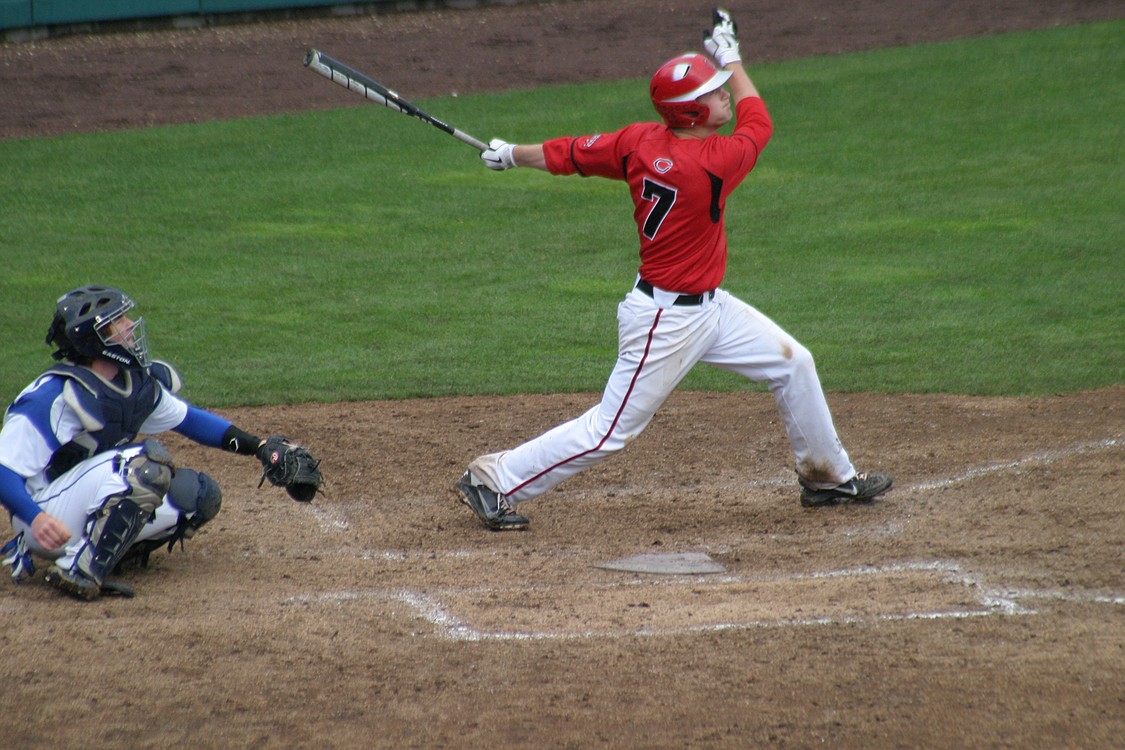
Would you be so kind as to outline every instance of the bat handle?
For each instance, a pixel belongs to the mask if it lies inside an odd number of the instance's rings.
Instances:
[[[489,148],[488,144],[485,143],[476,138],[457,129],[454,129],[452,135],[462,141],[472,146],[478,150],[483,152]]]

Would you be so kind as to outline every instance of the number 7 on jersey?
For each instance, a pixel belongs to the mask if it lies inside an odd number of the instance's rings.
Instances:
[[[675,203],[677,193],[675,189],[645,178],[643,183],[642,198],[654,202],[643,224],[642,231],[645,237],[650,240],[654,239],[666,217]]]

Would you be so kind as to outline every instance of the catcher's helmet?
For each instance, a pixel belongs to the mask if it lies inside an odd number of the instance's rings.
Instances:
[[[147,367],[149,363],[147,340],[143,318],[139,317],[125,325],[111,325],[135,307],[133,300],[117,289],[105,286],[89,285],[68,292],[57,300],[55,314],[44,343],[58,347],[53,354],[55,359],[76,361],[101,357],[126,367]]]
[[[707,57],[697,53],[689,53],[674,58],[664,63],[655,73],[650,83],[650,95],[657,112],[662,116],[668,126],[674,128],[692,128],[706,121],[710,113],[708,107],[696,101],[700,97],[721,87],[731,77],[731,72],[717,69]]]

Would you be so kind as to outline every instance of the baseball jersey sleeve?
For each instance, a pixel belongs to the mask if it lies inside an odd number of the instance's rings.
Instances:
[[[772,122],[763,100],[758,97],[746,97],[736,105],[736,127],[730,136],[708,139],[704,142],[709,153],[701,157],[709,170],[713,171],[724,181],[725,193],[729,194],[748,174],[753,168],[772,135]]]
[[[153,411],[141,426],[139,432],[148,435],[155,435],[178,427],[184,420],[188,412],[189,406],[186,402],[170,392],[162,383],[160,389],[160,396]]]
[[[564,175],[598,176],[610,179],[625,180],[627,176],[627,161],[632,145],[643,130],[662,127],[652,123],[643,123],[629,126],[613,133],[559,138],[546,141],[543,145],[547,168],[551,174]]]
[[[11,514],[29,526],[41,510],[31,497],[26,488],[25,479],[7,466],[0,465],[0,503]]]
[[[0,463],[24,477],[32,477],[45,469],[57,449],[82,431],[81,421],[66,405],[62,395],[64,379],[54,376],[46,376],[37,380],[22,392],[8,409],[0,435]]]
[[[81,423],[71,410],[67,408],[62,397],[63,379],[53,376],[46,376],[38,379],[26,388],[8,408],[0,434],[0,505],[29,525],[39,512],[38,506],[31,497],[31,492],[46,485],[45,470],[54,452],[82,430]]]
[[[188,405],[186,415],[180,424],[173,429],[179,433],[198,443],[211,447],[223,447],[223,439],[231,424],[228,420],[192,405]]]

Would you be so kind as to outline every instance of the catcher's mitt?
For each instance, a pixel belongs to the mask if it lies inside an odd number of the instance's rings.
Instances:
[[[308,450],[291,442],[283,436],[270,436],[258,449],[256,455],[264,467],[259,487],[268,479],[273,485],[283,487],[292,498],[300,502],[310,502],[318,492],[322,481],[322,475],[318,468],[320,461],[314,458]]]

